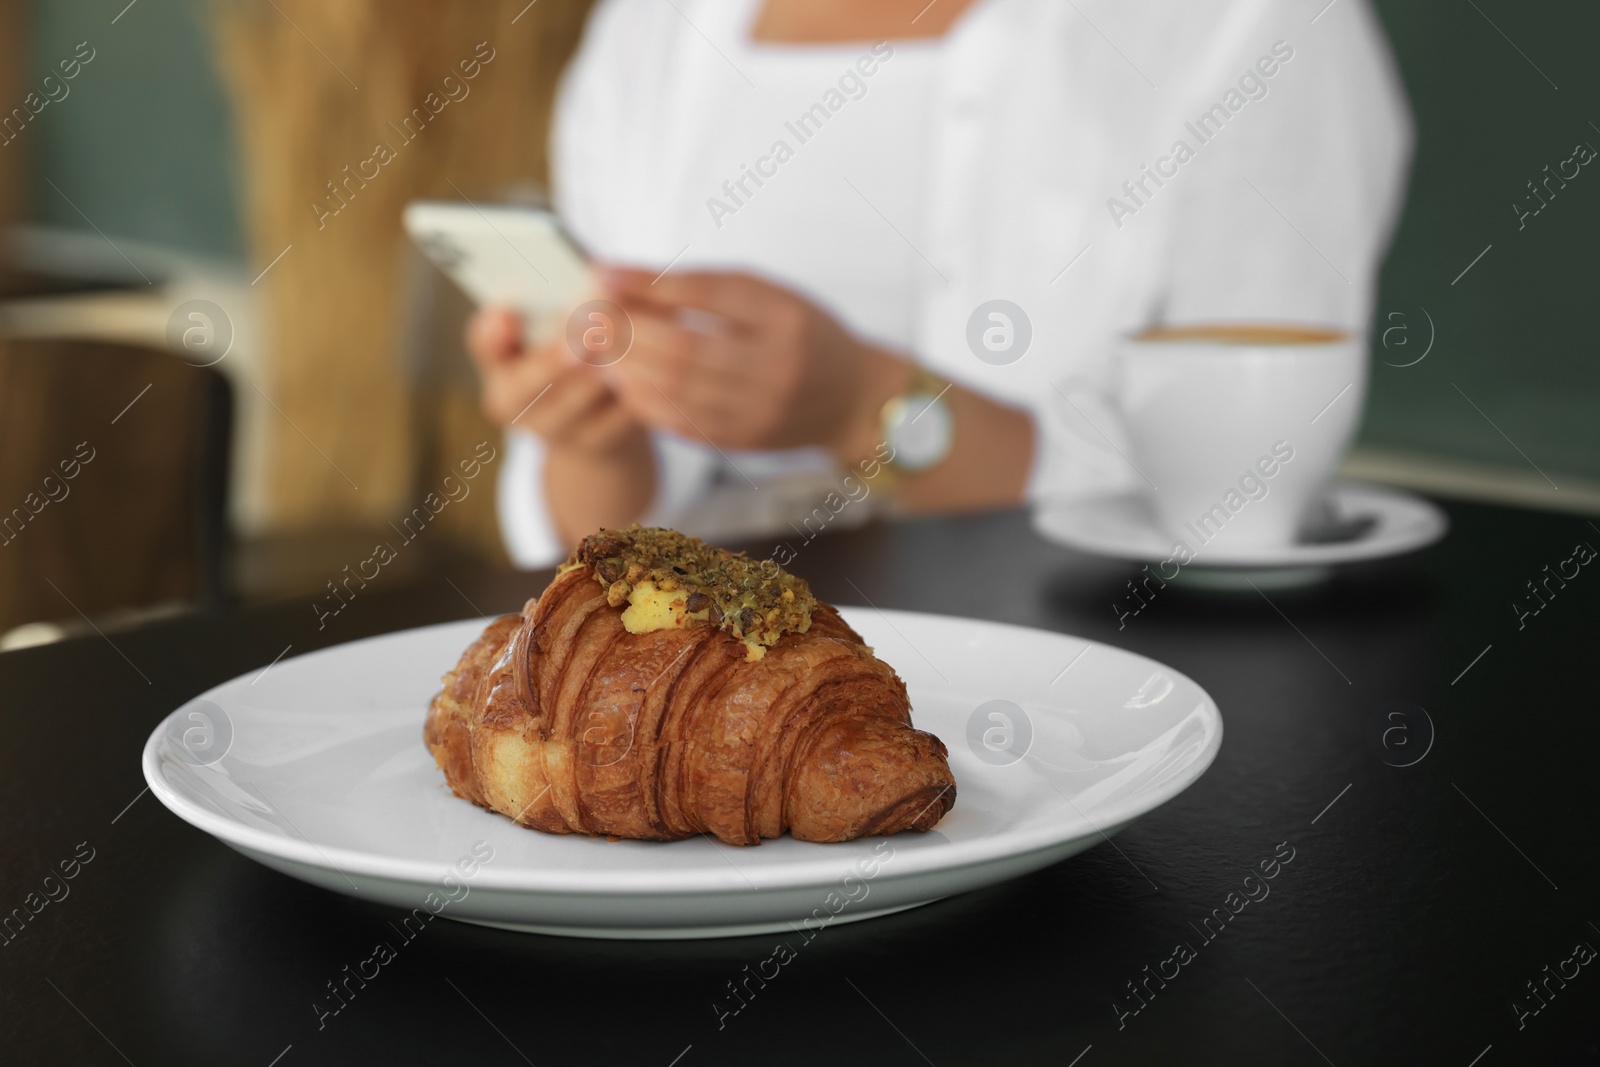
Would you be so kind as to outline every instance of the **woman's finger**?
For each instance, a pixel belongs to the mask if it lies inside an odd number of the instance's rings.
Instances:
[[[755,375],[748,342],[738,337],[709,335],[687,328],[677,321],[657,315],[639,315],[634,318],[634,340],[627,357],[618,363],[619,368],[630,361],[653,378],[724,379],[734,382],[745,380]]]
[[[618,390],[619,397],[639,421],[655,428],[669,431],[690,439],[722,444],[744,436],[740,431],[746,415],[745,395],[710,380],[697,381],[669,377],[655,378],[633,375],[624,379]]]
[[[753,275],[721,272],[670,272],[658,275],[632,268],[605,266],[599,270],[600,281],[611,297],[624,305],[676,309],[689,308],[712,312],[741,327],[756,329],[764,322],[773,302],[782,293]]]
[[[475,363],[485,369],[505,364],[523,354],[523,326],[521,316],[507,308],[482,308],[468,320],[466,332],[466,345]]]
[[[675,321],[662,315],[648,312],[631,313],[633,339],[627,355],[615,365],[619,367],[630,363],[646,364],[653,373],[686,373],[692,359],[696,338]]]
[[[640,430],[640,423],[628,409],[613,395],[607,395],[589,411],[584,419],[574,430],[572,439],[575,444],[588,450],[605,450],[619,446]]]
[[[483,406],[491,418],[501,425],[531,429],[524,416],[530,407],[554,387],[563,370],[552,361],[537,354],[484,369],[481,373],[483,384]]]
[[[578,366],[561,372],[527,402],[521,413],[513,417],[511,425],[533,431],[551,441],[560,442],[570,435],[588,412],[610,398],[610,390],[591,370]]]
[[[673,396],[678,390],[678,384],[669,377],[655,377],[635,368],[612,378],[612,385],[623,406],[629,410],[637,420],[649,426],[694,439],[703,435],[696,429],[693,415],[687,411],[681,398]]]
[[[528,364],[532,361],[522,360],[506,364],[484,368],[480,371],[482,408],[491,420],[502,426],[510,426],[524,409],[551,381],[549,374],[541,374]]]

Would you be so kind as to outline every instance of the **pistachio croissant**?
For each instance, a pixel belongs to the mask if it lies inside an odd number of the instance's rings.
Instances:
[[[729,844],[747,845],[788,832],[802,840],[832,842],[934,826],[954,804],[955,785],[941,740],[912,727],[905,684],[828,605],[815,602],[804,582],[768,563],[758,564],[672,531],[635,528],[589,536],[540,597],[490,624],[447,675],[429,710],[424,738],[451,787],[461,797],[541,831],[668,841],[708,832]]]

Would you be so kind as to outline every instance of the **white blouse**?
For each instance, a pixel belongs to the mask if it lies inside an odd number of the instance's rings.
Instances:
[[[1086,0],[976,0],[939,41],[779,46],[749,39],[762,0],[600,0],[562,85],[551,144],[557,207],[577,239],[601,259],[653,267],[750,270],[808,296],[863,338],[900,350],[947,379],[1030,411],[1040,432],[1027,492],[1032,499],[1105,492],[1134,485],[1116,416],[1096,399],[1117,336],[1159,322],[1298,320],[1365,331],[1372,311],[1378,266],[1400,204],[1411,136],[1398,79],[1367,0],[1345,0],[1319,13],[1266,0],[1150,0],[1138,6]],[[721,453],[708,442],[654,434],[659,489],[646,521],[716,538],[788,532],[822,502],[840,474],[821,450]],[[544,502],[542,445],[533,434],[513,430],[500,476],[500,516],[509,552],[520,566],[546,566],[566,555]],[[969,318],[992,298],[1018,305],[1032,328],[1026,355],[1004,366],[980,360],[969,342]]]

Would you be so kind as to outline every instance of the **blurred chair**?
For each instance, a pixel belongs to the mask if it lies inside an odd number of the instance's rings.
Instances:
[[[192,366],[165,350],[102,341],[0,338],[0,636],[27,622],[59,622],[69,633],[86,623],[189,606],[215,607],[227,598],[228,533],[226,507],[233,400],[228,382],[213,369]]]

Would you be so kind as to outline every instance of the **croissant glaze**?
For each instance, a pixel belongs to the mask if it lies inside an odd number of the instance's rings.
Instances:
[[[709,832],[728,844],[748,845],[789,832],[797,839],[827,843],[933,827],[954,804],[956,789],[942,741],[912,727],[906,685],[827,604],[816,604],[805,632],[784,632],[757,658],[727,630],[705,625],[631,633],[588,564],[569,564],[541,596],[491,623],[446,676],[427,716],[424,738],[455,794],[536,830],[668,841]]]

